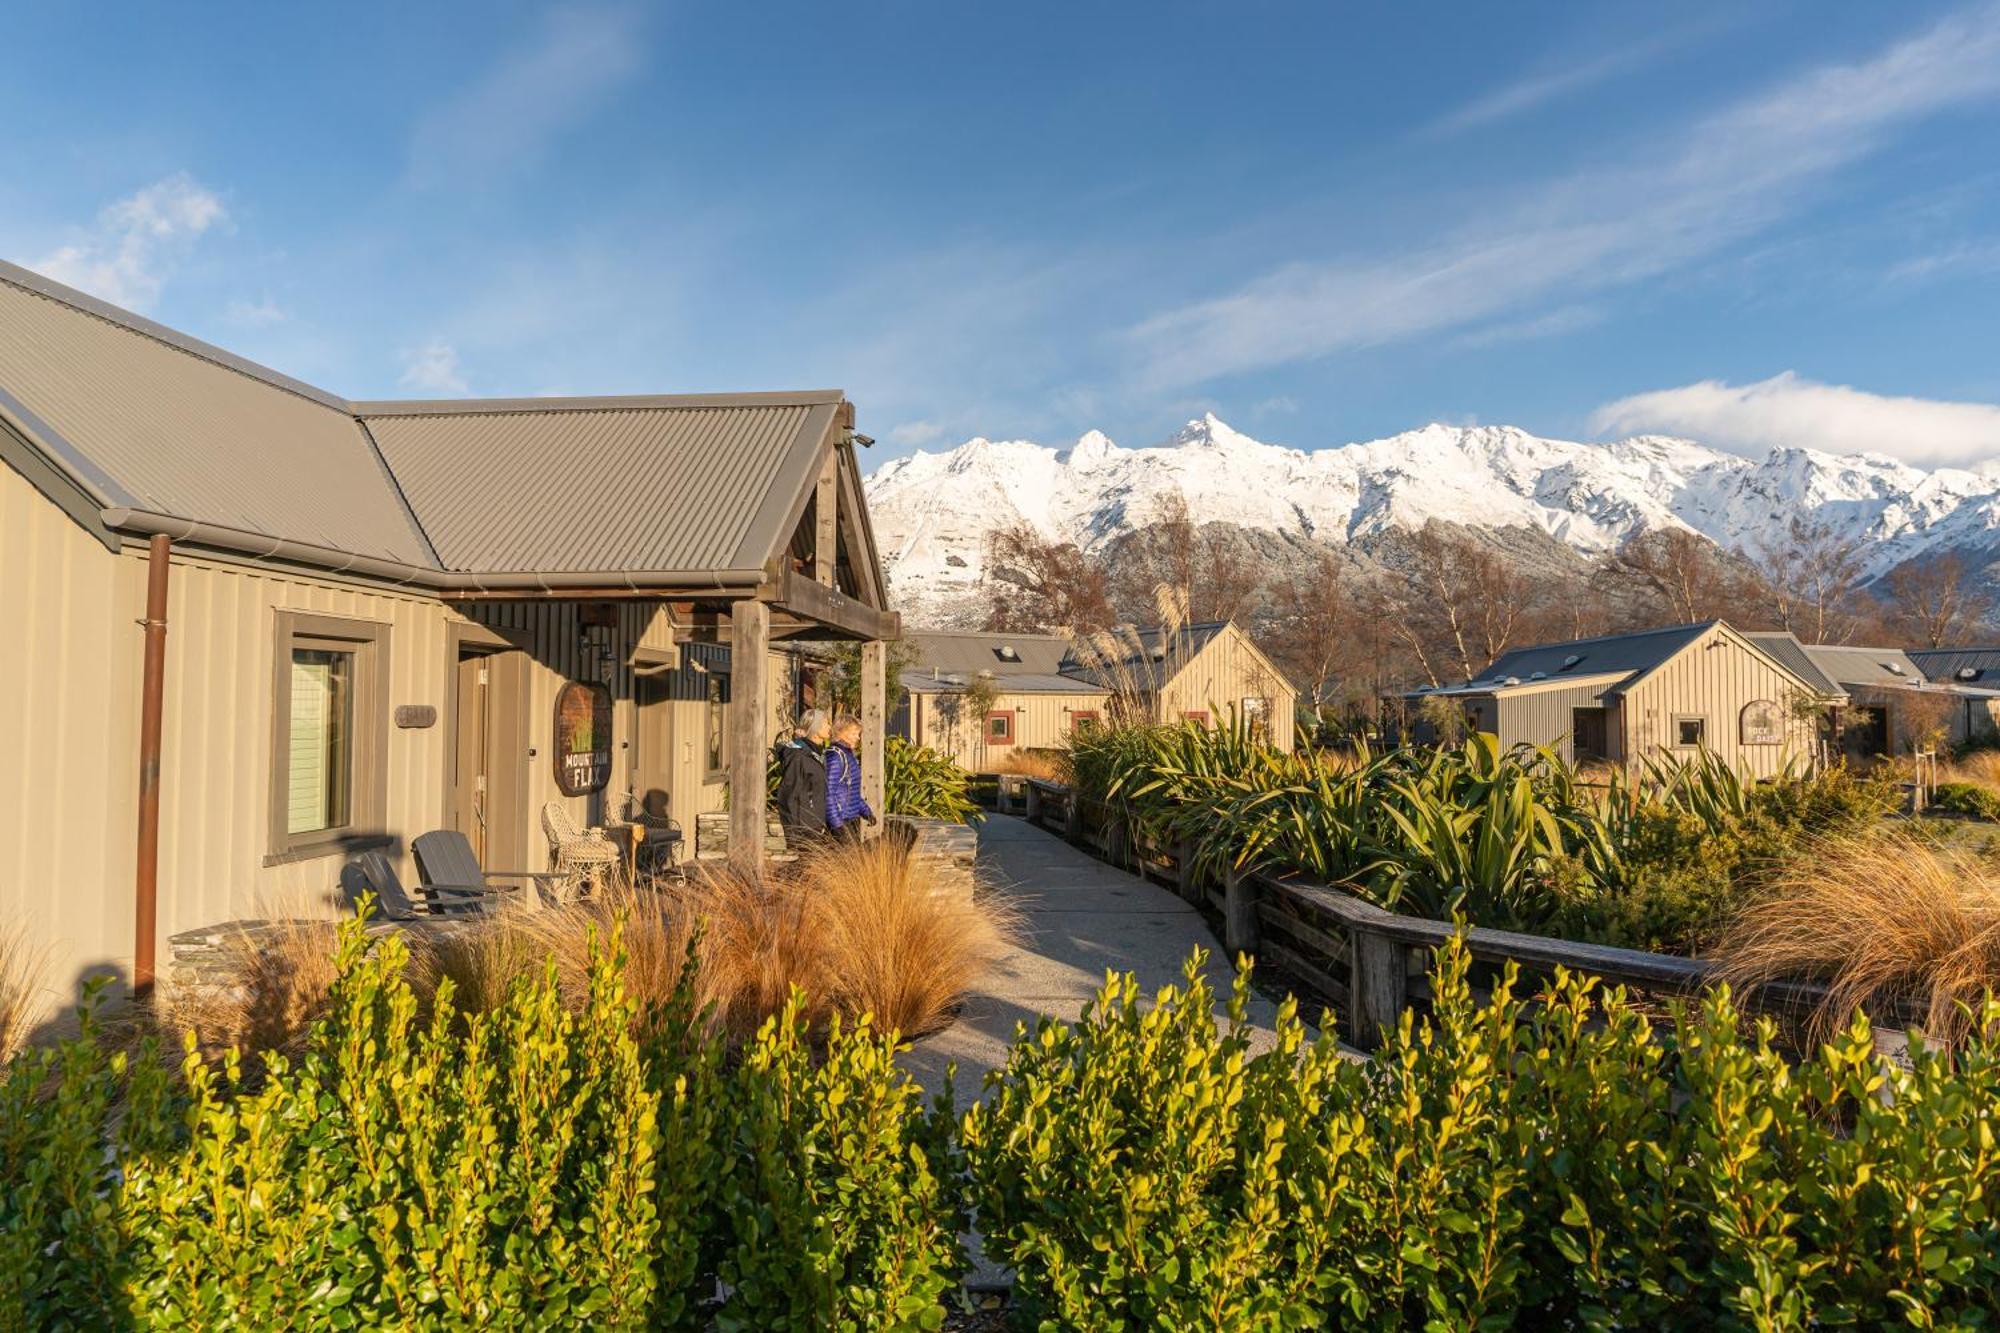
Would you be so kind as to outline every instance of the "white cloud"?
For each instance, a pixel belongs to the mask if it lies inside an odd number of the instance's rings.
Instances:
[[[1704,258],[1779,221],[1831,173],[1882,147],[1893,130],[1922,116],[2000,93],[2000,5],[1989,3],[1955,15],[1861,63],[1821,67],[1693,126],[1676,140],[1628,166],[1594,169],[1546,182],[1488,221],[1399,254],[1343,261],[1290,264],[1255,279],[1231,294],[1166,311],[1126,331],[1125,346],[1141,360],[1140,381],[1156,390],[1439,332],[1503,317],[1522,307],[1645,279]]]
[[[1561,336],[1595,326],[1604,319],[1604,311],[1590,306],[1565,306],[1531,318],[1488,325],[1465,333],[1456,339],[1457,345],[1468,348],[1483,348],[1536,339]]]
[[[1682,33],[1644,41],[1580,62],[1520,79],[1479,97],[1440,119],[1431,129],[1438,134],[1457,133],[1526,113],[1544,104],[1597,85],[1643,65],[1690,39],[1694,33]]]
[[[425,395],[461,396],[469,393],[469,384],[463,375],[456,349],[442,338],[434,338],[404,354],[405,367],[399,381],[402,387]]]
[[[274,301],[267,297],[255,302],[240,299],[229,302],[224,312],[225,319],[232,324],[248,327],[264,327],[283,322],[289,317],[287,312]]]
[[[2000,271],[2000,240],[1983,240],[1963,243],[1903,260],[1890,268],[1886,276],[1890,282],[1917,282],[1952,272],[1978,274]]]
[[[631,5],[589,5],[554,9],[535,38],[510,50],[486,73],[417,123],[410,145],[408,175],[413,184],[430,187],[507,177],[535,164],[561,135],[577,126],[641,69],[643,11]]]
[[[1609,433],[1661,432],[1689,436],[1722,448],[1755,454],[1774,447],[1803,447],[1838,454],[1873,453],[1924,465],[1966,465],[2000,457],[2000,405],[1880,395],[1846,386],[1822,384],[1786,372],[1756,383],[1733,385],[1713,380],[1635,395],[1603,405],[1592,417],[1594,429]]]
[[[103,209],[94,224],[77,237],[41,259],[34,267],[48,276],[120,306],[142,311],[152,308],[168,278],[201,236],[228,223],[228,213],[220,197],[183,171],[153,183]]]

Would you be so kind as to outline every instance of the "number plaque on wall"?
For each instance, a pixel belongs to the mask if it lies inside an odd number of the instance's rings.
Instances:
[[[556,782],[560,791],[569,797],[602,791],[609,781],[611,765],[612,701],[609,690],[601,684],[574,681],[564,686],[556,700],[554,749]]]

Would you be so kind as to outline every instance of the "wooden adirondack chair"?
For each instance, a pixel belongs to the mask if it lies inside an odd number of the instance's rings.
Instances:
[[[419,887],[415,901],[406,890],[391,858],[378,850],[359,854],[348,866],[342,877],[350,892],[364,889],[374,895],[380,915],[387,920],[408,920],[423,916],[460,916],[480,914],[495,909],[507,895],[505,891],[476,882],[468,884],[426,883]]]
[[[538,891],[545,888],[554,898],[565,878],[562,873],[484,870],[466,834],[456,830],[434,830],[415,838],[412,848],[424,886],[420,893],[437,886],[455,892],[459,886],[476,886],[477,891],[500,898],[521,898],[523,906],[540,906]]]

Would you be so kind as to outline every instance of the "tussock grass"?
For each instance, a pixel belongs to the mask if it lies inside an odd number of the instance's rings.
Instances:
[[[246,1052],[299,1054],[310,1025],[326,1013],[336,973],[337,922],[279,908],[268,913],[270,928],[255,935],[239,934],[228,936],[223,949],[240,984],[233,990],[162,984],[153,1020],[177,1040],[192,1031],[203,1054],[216,1057],[233,1046]]]
[[[1937,846],[1904,833],[1830,840],[1775,870],[1766,892],[1731,919],[1714,953],[1724,978],[1740,988],[1778,980],[1817,979],[1829,985],[1828,996],[1813,1020],[1814,1035],[1827,1038],[1839,1030],[1854,1010],[1895,1002],[1913,1003],[1923,1012],[1922,1027],[1935,1041],[1955,1042],[1967,1036],[1969,1022],[1960,1005],[1978,1006],[1986,990],[2000,990],[2000,867],[1967,851]]]
[[[4,1064],[25,1046],[28,1036],[46,1015],[47,999],[45,988],[47,964],[46,954],[30,940],[25,925],[16,924],[0,930],[0,1066]]]
[[[439,930],[407,931],[409,981],[427,1011],[448,978],[460,1011],[481,1013],[502,1003],[517,984],[553,973],[566,1006],[580,1013],[588,1004],[591,957],[620,928],[625,956],[624,987],[634,1001],[635,1025],[647,1029],[676,988],[693,949],[695,1001],[731,1039],[746,1040],[800,988],[809,1022],[873,1014],[877,1028],[915,1036],[937,1028],[1014,935],[1016,918],[992,900],[937,893],[908,848],[889,836],[858,844],[829,845],[758,880],[722,864],[700,866],[685,885],[662,891],[618,887],[570,908],[505,912]],[[193,1030],[206,1054],[218,1054],[232,1046],[250,1052],[297,1053],[311,1024],[324,1013],[334,977],[335,922],[286,918],[260,937],[240,937],[232,961],[243,982],[236,990],[193,989],[168,993],[155,1022],[175,1039]]]
[[[1019,775],[1050,781],[1062,781],[1067,771],[1062,752],[1057,750],[1018,749],[998,762],[996,772],[1008,775]]]
[[[876,1027],[914,1037],[941,1027],[968,989],[1018,935],[1019,917],[1008,907],[979,896],[937,892],[923,878],[909,849],[888,836],[865,843],[817,850],[802,861],[796,876],[819,944],[819,989],[841,1013],[873,1015]]]

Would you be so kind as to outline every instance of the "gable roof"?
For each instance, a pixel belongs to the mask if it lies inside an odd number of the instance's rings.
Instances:
[[[1774,644],[1768,635],[1739,632],[1721,620],[1714,620],[1614,635],[1535,645],[1507,651],[1469,682],[1433,689],[1417,689],[1405,695],[1408,699],[1437,694],[1463,695],[1546,689],[1566,681],[1603,686],[1600,696],[1620,695],[1657,671],[1682,652],[1714,634],[1732,641],[1814,692],[1835,696],[1844,693],[1806,660],[1803,672],[1782,644]],[[1802,660],[1806,651],[1793,639],[1791,643]]]
[[[937,674],[967,674],[990,670],[996,677],[1031,674],[1054,675],[1060,672],[1071,643],[1065,636],[953,631],[923,631],[908,634],[905,639],[915,650],[919,666]],[[1005,653],[1012,649],[1012,661]]]
[[[1631,677],[1653,670],[1708,633],[1720,621],[1708,621],[1615,635],[1534,645],[1505,651],[1468,683],[1496,686],[1512,677],[1524,683],[1537,678],[1619,675]]]
[[[1108,692],[1103,686],[1076,676],[1037,672],[1013,674],[992,674],[991,681],[999,697],[1015,695],[1074,695],[1101,698]],[[906,669],[899,678],[903,687],[918,694],[943,694],[963,691],[974,674]]]
[[[1063,656],[1060,671],[1102,684],[1107,675],[1120,671],[1131,673],[1146,688],[1156,688],[1170,680],[1210,643],[1231,628],[1231,621],[1215,621],[1183,626],[1170,632],[1163,628],[1129,629],[1087,637],[1091,650],[1079,655],[1073,642]]]
[[[1815,649],[1809,648],[1789,631],[1749,631],[1743,636],[1758,645],[1821,695],[1836,697],[1845,693],[1838,680],[1827,674],[1814,656]]]
[[[359,424],[336,400],[19,270],[0,264],[0,413],[71,476],[99,507],[145,511],[417,566],[433,561],[421,530]]]
[[[1926,673],[1900,649],[1859,646],[1806,645],[1804,650],[1825,675],[1847,687],[1924,685],[1927,681]]]
[[[844,430],[852,418],[838,390],[720,395],[354,403],[0,261],[0,456],[12,457],[16,437],[71,488],[57,501],[95,531],[166,532],[182,540],[439,588],[586,585],[589,580],[734,587],[754,583],[786,547],[831,445],[839,459],[848,556],[859,566],[863,600],[880,601],[879,568]]]
[[[830,392],[614,399],[493,400],[434,403],[355,404],[356,411],[422,521],[443,569],[459,571],[758,571],[794,526],[794,503],[817,478],[820,451],[843,398]]]
[[[1983,648],[1929,649],[1908,649],[1905,655],[1932,680],[1991,686],[2000,680],[2000,648]]]

